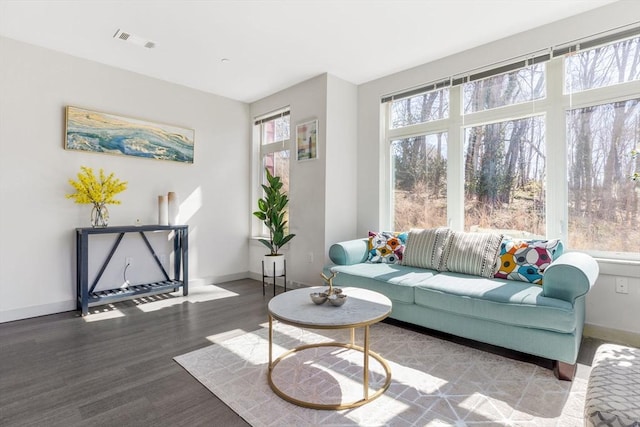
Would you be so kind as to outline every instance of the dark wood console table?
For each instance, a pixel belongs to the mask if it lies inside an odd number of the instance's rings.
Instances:
[[[117,226],[101,228],[76,228],[77,308],[81,311],[83,316],[88,315],[88,307],[131,298],[142,294],[157,293],[175,291],[182,287],[185,297],[188,293],[188,225],[167,226],[163,225],[142,225],[140,226]],[[165,280],[158,282],[137,285],[133,285],[123,288],[95,291],[96,286],[119,245],[125,233],[139,233],[164,276]],[[92,284],[89,286],[88,274],[89,246],[89,236],[99,234],[114,234],[118,235],[109,253]],[[170,232],[174,232],[173,244],[174,258],[173,279],[168,275],[145,234],[147,232]]]

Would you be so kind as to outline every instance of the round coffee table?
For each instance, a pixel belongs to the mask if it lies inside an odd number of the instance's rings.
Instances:
[[[369,349],[369,326],[386,318],[391,312],[391,302],[386,296],[373,291],[357,288],[343,288],[343,293],[347,295],[347,301],[341,307],[334,307],[329,302],[316,306],[310,299],[310,293],[326,291],[327,287],[314,287],[292,290],[272,298],[268,305],[269,317],[269,358],[268,381],[271,388],[278,396],[290,402],[307,408],[340,410],[357,407],[369,402],[383,394],[391,383],[391,371],[387,362],[379,355]],[[278,363],[294,353],[307,349],[319,347],[342,347],[362,352],[364,357],[363,366],[363,399],[345,403],[326,404],[310,402],[297,399],[281,391],[272,381],[272,372]],[[301,328],[318,329],[351,329],[351,343],[327,342],[302,345],[287,351],[274,360],[272,356],[273,340],[273,320]],[[384,385],[372,394],[369,394],[369,355],[377,360],[383,367],[386,377]],[[364,328],[364,342],[362,347],[355,344],[355,328]]]

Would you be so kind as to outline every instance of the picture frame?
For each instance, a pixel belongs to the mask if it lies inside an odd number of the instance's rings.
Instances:
[[[96,111],[71,106],[67,105],[64,148],[70,150],[139,157],[188,163],[193,163],[194,159],[195,130],[191,129]]]
[[[311,120],[301,123],[296,126],[296,157],[298,161],[318,159],[318,119]]]

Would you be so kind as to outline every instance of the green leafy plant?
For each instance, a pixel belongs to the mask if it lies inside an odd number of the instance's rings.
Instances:
[[[280,177],[271,175],[268,168],[265,167],[268,185],[262,185],[265,197],[258,199],[258,211],[253,212],[253,215],[264,222],[269,231],[269,240],[263,239],[258,240],[269,248],[271,255],[278,255],[278,251],[296,235],[294,234],[287,234],[286,207],[289,201],[288,197],[282,190],[283,184]]]

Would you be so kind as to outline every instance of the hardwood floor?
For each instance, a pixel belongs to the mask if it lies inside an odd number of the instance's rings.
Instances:
[[[270,292],[263,298],[260,282],[248,279],[216,285],[194,288],[187,298],[162,295],[146,298],[139,303],[127,301],[91,309],[92,314],[83,318],[75,311],[0,324],[0,426],[6,426],[218,426],[248,426],[244,421],[175,362],[172,357],[212,344],[208,337],[219,335],[233,336],[254,330],[267,321],[267,307]],[[590,365],[598,341],[585,339],[579,363]],[[578,366],[578,377],[589,369]]]
[[[131,300],[114,304],[115,309],[102,312],[107,306],[92,308],[101,312],[82,319],[76,311],[7,323],[0,325],[0,426],[70,426],[74,425],[111,426],[195,426],[203,425],[243,426],[247,424],[174,361],[173,357],[212,344],[206,337],[233,331],[238,334],[256,329],[267,320],[266,306],[270,296],[262,297],[260,281],[242,280],[219,285],[193,289],[188,298],[173,298],[164,294],[147,298],[148,302],[139,305]],[[217,296],[221,298],[205,300]]]

